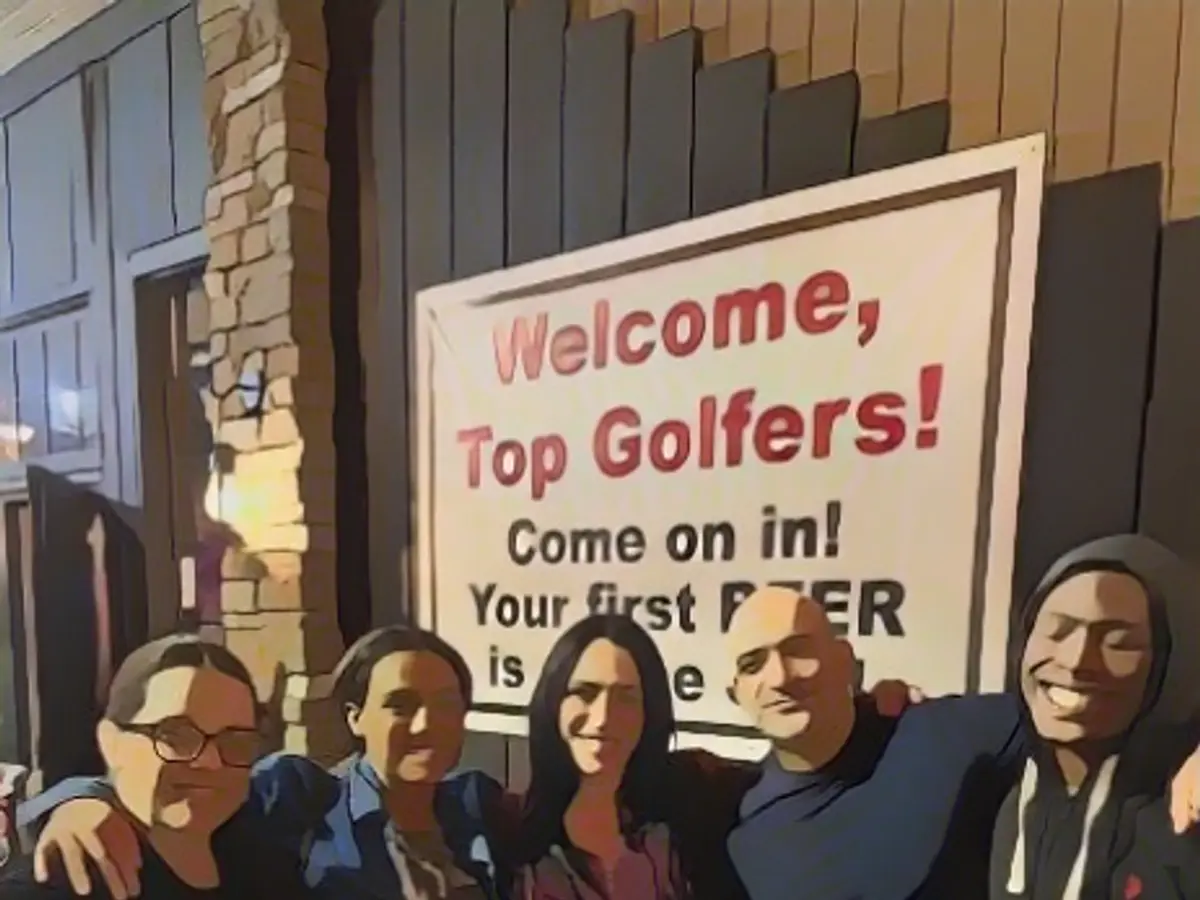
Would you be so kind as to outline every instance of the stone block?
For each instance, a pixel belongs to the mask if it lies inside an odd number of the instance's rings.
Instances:
[[[240,229],[249,223],[250,217],[250,210],[248,200],[248,192],[227,197],[222,202],[221,212],[218,217],[209,220],[206,226],[206,230],[211,240],[230,232]]]
[[[255,449],[258,444],[258,422],[253,419],[234,419],[230,420],[222,420],[217,426],[217,441],[226,444],[235,451],[246,451]]]
[[[261,184],[272,192],[286,182],[288,177],[288,161],[289,153],[281,148],[260,161],[257,166],[256,177]]]
[[[222,557],[222,577],[226,579],[259,580],[265,577],[267,571],[263,562],[240,548],[232,547],[226,550]]]
[[[282,664],[285,672],[292,673],[333,670],[342,652],[342,641],[336,618],[336,607],[322,612],[262,611],[254,614],[258,627],[267,633],[271,652]]]
[[[257,221],[264,220],[271,210],[274,199],[272,191],[256,179],[255,183],[247,195],[251,216]]]
[[[296,377],[300,372],[300,352],[297,346],[285,346],[270,350],[267,354],[267,366],[266,371],[268,382],[283,377]]]
[[[288,312],[291,306],[290,277],[292,266],[290,258],[276,253],[263,259],[240,266],[229,273],[229,291],[238,301],[240,323],[253,324],[264,322]]]
[[[269,408],[291,408],[295,402],[291,378],[281,377],[269,382],[267,390],[267,404]]]
[[[288,156],[287,167],[288,181],[300,189],[312,190],[328,195],[330,188],[330,179],[329,168],[324,158],[293,150]]]
[[[247,19],[246,26],[250,45],[255,49],[281,41],[285,33],[281,14],[293,5],[284,0],[247,0]],[[316,8],[321,9],[319,3]]]
[[[235,614],[252,613],[257,609],[258,582],[250,580],[227,580],[221,584],[221,609],[224,614],[231,613]]]
[[[247,411],[241,396],[238,392],[234,391],[221,399],[219,403],[219,421],[224,421],[232,419],[237,419],[245,416]]]
[[[257,559],[262,563],[268,576],[277,580],[284,581],[300,577],[303,572],[302,556],[299,552],[281,551],[265,551],[258,554]],[[309,586],[305,584],[304,589],[309,591]]]
[[[323,72],[328,69],[328,58],[326,30],[321,8],[315,4],[293,4],[280,10],[282,14],[282,25],[286,32],[289,46],[288,54],[290,59]]]
[[[223,356],[213,361],[211,368],[211,389],[216,396],[223,397],[230,393],[236,384],[239,375],[235,362],[229,356]]]
[[[235,231],[218,236],[211,242],[209,254],[209,268],[217,270],[230,269],[239,262],[239,236]]]
[[[271,448],[291,445],[299,441],[301,437],[295,416],[290,409],[281,409],[266,413],[262,418],[259,439],[259,446],[263,448]]]
[[[283,80],[285,65],[284,60],[277,60],[262,68],[256,66],[254,58],[246,63],[245,71],[247,76],[240,84],[228,86],[221,103],[222,111],[231,114],[235,111],[254,103]]]
[[[275,638],[259,623],[257,613],[242,616],[228,615],[222,617],[225,628],[225,645],[246,667],[253,681],[260,701],[269,705],[273,698],[282,697],[287,671],[275,647]]]
[[[206,77],[217,76],[248,55],[244,34],[240,26],[241,15],[231,12],[222,15],[200,26],[200,38],[202,43]]]
[[[236,12],[241,13],[242,9],[240,0],[198,0],[196,9],[197,21],[202,25],[212,21],[225,13]]]
[[[258,603],[261,610],[284,611],[297,611],[304,609],[301,581],[298,577],[286,580],[279,580],[272,578],[265,578],[259,586]],[[307,560],[304,565],[307,569]]]
[[[226,178],[253,168],[255,159],[254,153],[259,132],[264,126],[264,107],[258,103],[251,103],[229,113],[225,132],[224,155],[218,170],[219,177]]]
[[[270,252],[268,228],[265,223],[256,223],[246,227],[241,235],[241,241],[240,258],[242,262],[254,262],[267,256]]]
[[[286,475],[293,476],[300,466],[303,458],[303,447],[298,442],[287,446],[265,449],[259,449],[239,455],[235,464],[235,470],[239,476],[250,478],[261,478],[271,475]]]

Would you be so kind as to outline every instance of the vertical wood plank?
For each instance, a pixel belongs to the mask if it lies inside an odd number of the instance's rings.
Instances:
[[[511,12],[508,79],[508,264],[513,265],[556,254],[562,247],[562,145],[564,50],[563,38],[568,16],[567,0],[542,0]]]
[[[1178,56],[1182,6],[1179,0],[1122,0],[1112,147],[1110,166],[1115,169],[1153,163],[1163,164],[1168,177],[1164,179],[1164,210],[1168,209],[1170,194],[1170,157],[1175,108],[1175,88],[1178,71]]]
[[[565,81],[563,211],[564,249],[574,249],[617,238],[623,233],[626,178],[626,154],[628,75],[632,22],[629,13],[624,11],[592,21],[569,26],[566,38],[566,70]]]
[[[602,17],[618,11],[622,8],[622,0],[589,0],[588,9],[589,16],[594,19]]]
[[[626,213],[626,232],[633,233],[687,219],[691,212],[694,89],[699,53],[698,32],[688,30],[636,50],[631,63],[628,195]]]
[[[184,232],[199,228],[203,223],[203,202],[212,174],[203,104],[204,71],[197,19],[194,11],[190,8],[170,19],[171,140],[173,152],[173,191],[176,232]]]
[[[112,147],[110,181],[112,193],[113,235],[118,248],[126,252],[166,239],[175,233],[173,169],[172,160],[170,88],[167,27],[161,24],[120,48],[108,61],[110,130]]]
[[[1055,128],[1055,177],[1060,180],[1078,178],[1101,173],[1108,168],[1111,148],[1120,0],[1062,0],[1062,7]]]
[[[788,87],[808,83],[812,77],[811,38],[813,19],[813,0],[773,0],[770,10],[769,45],[776,56],[776,84],[780,87]]]
[[[771,0],[740,0],[731,7],[729,14],[729,56],[735,58],[757,52],[768,47],[768,37],[770,6]]]
[[[855,68],[859,75],[861,87],[861,115],[865,118],[885,116],[896,111],[900,98],[901,61],[900,57],[902,22],[904,13],[903,0],[857,0],[857,26],[855,52]]]
[[[49,452],[48,429],[47,385],[44,340],[41,328],[24,328],[17,336],[15,342],[16,355],[18,420],[21,425],[30,429],[29,438],[21,447],[22,460],[34,459]]]
[[[1141,491],[1138,524],[1140,531],[1162,542],[1195,563],[1200,563],[1200,455],[1195,451],[1200,444],[1200,417],[1194,413],[1200,406],[1200,365],[1195,352],[1195,336],[1200,330],[1200,217],[1168,224],[1163,231],[1161,243],[1152,395],[1148,408],[1141,477]]]
[[[392,625],[414,614],[409,585],[416,583],[409,555],[411,530],[409,494],[411,450],[409,416],[412,380],[408,376],[411,309],[406,288],[405,221],[408,207],[404,163],[404,128],[403,101],[405,90],[403,0],[381,0],[372,26],[371,147],[378,207],[378,302],[373,333],[364,333],[365,388],[367,401],[368,481],[372,495],[368,506],[372,626]]]
[[[666,37],[692,26],[692,0],[658,0],[657,23],[657,32],[659,37]]]
[[[405,249],[408,286],[411,293],[450,279],[453,271],[452,186],[453,134],[452,130],[453,0],[430,0],[406,5],[404,37],[405,197]]]
[[[1182,25],[1180,35],[1179,66],[1175,110],[1175,124],[1171,158],[1171,185],[1170,218],[1175,219],[1189,218],[1200,215],[1200,0],[1183,0]]]
[[[1000,126],[1000,137],[1008,138],[1037,133],[1053,134],[1054,124],[1059,42],[1060,0],[1007,0]],[[1047,143],[1052,160],[1053,140]]]
[[[1160,175],[1156,167],[1141,167],[1050,187],[1044,215],[1034,322],[1035,340],[1030,361],[1024,458],[1019,506],[1015,596],[1026,597],[1044,570],[1059,554],[1088,539],[1134,529],[1152,327],[1159,222]]]
[[[849,71],[854,67],[857,20],[857,4],[848,0],[813,0],[813,19],[811,40],[812,52],[812,79],[816,80]]]
[[[998,138],[1005,11],[1005,0],[954,0],[952,20],[950,94],[952,107],[950,147],[954,150],[992,142]]]
[[[453,82],[453,271],[456,279],[504,267],[505,259],[505,165],[508,35],[507,0],[469,0],[456,4],[454,17]]]
[[[857,75],[852,71],[826,79],[774,92],[770,97],[768,113],[767,193],[772,196],[841,179],[850,176],[859,104],[859,87]]]
[[[952,0],[904,0],[901,60],[901,107],[905,108],[945,99],[949,96],[950,52]]]
[[[766,112],[772,77],[772,58],[769,51],[762,52],[698,71],[695,82],[695,143],[692,213],[701,215],[761,198],[765,189]]]
[[[853,173],[860,174],[905,165],[944,154],[947,148],[950,122],[950,106],[948,101],[940,101],[898,112],[888,116],[863,120],[858,126],[854,148]]]

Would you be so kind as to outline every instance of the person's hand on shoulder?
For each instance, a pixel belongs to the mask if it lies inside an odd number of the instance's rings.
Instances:
[[[1169,809],[1175,834],[1181,835],[1193,829],[1200,820],[1200,748],[1196,748],[1171,781]]]
[[[880,715],[891,718],[901,715],[909,706],[922,703],[926,698],[922,690],[901,680],[890,679],[878,682],[871,690],[870,694]]]
[[[83,897],[91,893],[92,887],[89,863],[99,872],[113,900],[127,900],[140,894],[139,873],[142,863],[139,841],[132,825],[111,805],[104,800],[88,798],[68,801],[53,811],[41,833],[34,851],[34,873],[36,880],[45,884],[50,878],[53,866],[60,866],[75,894]]]

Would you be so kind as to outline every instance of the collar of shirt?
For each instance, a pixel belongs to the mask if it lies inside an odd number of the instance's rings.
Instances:
[[[444,840],[459,865],[467,863],[484,868],[490,875],[494,870],[494,863],[486,833],[482,809],[472,808],[471,798],[478,795],[478,785],[472,777],[475,773],[466,773],[441,781],[435,793],[435,815]],[[366,818],[384,814],[382,795],[383,785],[378,773],[362,756],[358,756],[349,767],[346,775],[350,818],[356,825]],[[393,830],[389,821],[386,827],[389,833]]]

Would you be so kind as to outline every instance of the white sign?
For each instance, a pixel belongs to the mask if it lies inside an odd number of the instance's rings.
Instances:
[[[538,263],[431,289],[418,296],[418,418],[422,620],[463,652],[477,680],[473,728],[523,734],[525,706],[549,648],[565,628],[592,611],[627,612],[651,632],[666,659],[682,733],[705,743],[746,723],[724,692],[732,674],[721,636],[731,613],[755,584],[791,582],[825,603],[831,620],[853,643],[866,684],[897,677],[935,694],[1001,686],[1003,680],[1044,157],[1041,137],[988,147],[773,199]]]

